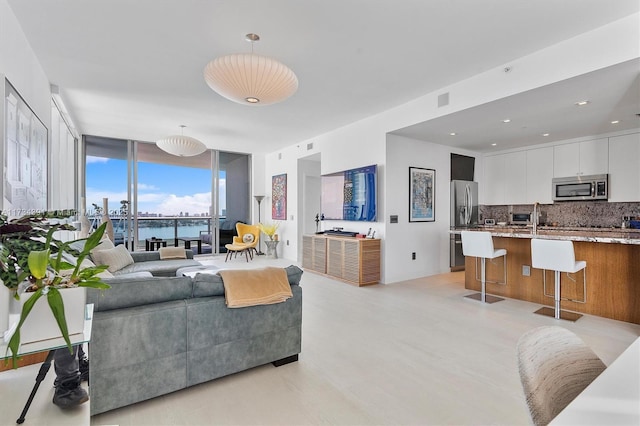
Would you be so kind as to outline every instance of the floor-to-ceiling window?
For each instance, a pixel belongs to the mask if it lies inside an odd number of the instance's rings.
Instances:
[[[92,220],[97,225],[104,199],[108,199],[108,209],[114,225],[116,243],[125,242],[133,247],[146,247],[147,239],[164,239],[169,245],[185,243],[184,238],[201,238],[204,244],[204,250],[216,253],[224,250],[225,239],[220,237],[220,231],[234,226],[237,221],[248,223],[250,219],[249,207],[250,183],[248,155],[208,150],[198,156],[188,157],[177,157],[160,150],[155,144],[85,136],[85,204]]]
[[[210,216],[212,201],[212,153],[208,150],[198,156],[184,157],[177,157],[163,151],[154,144],[137,143],[136,203],[138,239],[141,243],[150,238],[163,239],[175,244],[180,242],[179,238],[204,237],[210,228]]]

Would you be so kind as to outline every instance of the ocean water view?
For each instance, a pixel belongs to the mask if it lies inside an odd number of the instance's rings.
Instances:
[[[139,241],[143,241],[148,238],[152,238],[171,239],[175,238],[175,229],[172,225],[171,227],[139,227],[138,232],[138,237]],[[183,225],[177,227],[177,237],[195,237],[200,236],[200,231],[207,232],[207,225],[194,225],[189,226]]]
[[[178,222],[184,222],[177,225],[177,229],[173,224],[169,225],[167,222],[172,223],[172,220],[164,221],[146,221],[143,219],[139,219],[138,232],[138,238],[139,244],[144,245],[145,239],[152,238],[172,240],[177,237],[197,237],[208,232],[207,219],[193,220],[193,224],[184,224],[185,221],[181,220]],[[121,243],[124,239],[125,230],[121,223],[117,220],[113,221],[114,227],[114,237],[116,243]]]

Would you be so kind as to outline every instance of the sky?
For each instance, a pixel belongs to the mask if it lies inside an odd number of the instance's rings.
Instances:
[[[187,212],[191,215],[208,213],[211,202],[211,170],[160,164],[138,162],[138,212],[159,213],[165,216],[176,216]],[[121,205],[120,201],[127,199],[127,160],[111,159],[87,156],[86,191],[86,204],[88,212],[92,212],[94,202],[102,208],[103,198],[109,198],[109,211],[118,211]],[[226,188],[224,175],[221,171],[220,187],[221,209],[226,209]]]

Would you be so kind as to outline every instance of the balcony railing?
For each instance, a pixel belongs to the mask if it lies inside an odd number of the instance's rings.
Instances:
[[[212,229],[212,217],[207,217],[197,216],[192,217],[186,216],[169,216],[157,217],[137,216],[137,225],[138,231],[136,249],[145,249],[145,240],[153,238],[165,240],[170,244],[177,246],[180,244],[179,238],[193,237],[199,237],[203,234],[210,234]],[[131,229],[127,233],[126,219],[119,216],[112,216],[111,218],[114,228],[114,242],[116,245],[130,241],[134,231],[132,220]],[[100,222],[100,218],[94,218],[92,222],[95,228]],[[226,219],[221,216],[220,221]]]

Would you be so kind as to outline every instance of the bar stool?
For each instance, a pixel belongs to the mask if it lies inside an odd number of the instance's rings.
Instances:
[[[493,244],[493,239],[490,232],[482,231],[461,231],[461,236],[464,255],[476,257],[476,272],[477,270],[477,259],[481,258],[481,293],[464,296],[475,300],[479,300],[484,303],[494,303],[505,299],[489,295],[486,294],[486,282],[506,285],[506,249],[501,249],[495,250]],[[486,259],[494,259],[498,257],[503,257],[504,273],[504,282],[490,281],[486,281]],[[478,279],[476,273],[476,280]]]
[[[537,239],[531,239],[532,268],[543,269],[543,290],[545,297],[554,297],[554,310],[548,307],[544,307],[534,312],[542,315],[552,316],[556,319],[563,319],[571,321],[575,321],[583,315],[571,312],[562,311],[560,306],[561,300],[568,300],[580,303],[586,303],[586,261],[576,261],[573,243],[572,241]],[[561,298],[561,292],[560,288],[561,280],[560,272],[565,272],[570,279],[569,273],[574,274],[585,268],[583,276],[583,292],[584,298],[580,300]],[[555,288],[553,296],[546,293],[546,270],[553,270],[555,277]]]

